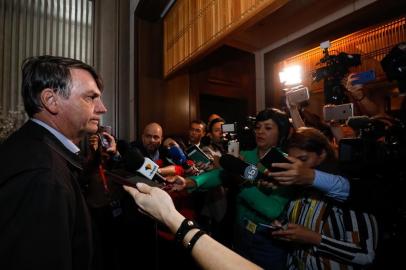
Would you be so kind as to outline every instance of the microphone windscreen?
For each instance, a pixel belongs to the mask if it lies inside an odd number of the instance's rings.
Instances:
[[[141,168],[141,167],[143,164],[145,159],[143,155],[138,151],[134,149],[129,149],[126,154],[125,159],[125,168],[129,171],[134,172]]]
[[[136,173],[140,174],[150,180],[153,179],[159,182],[165,182],[165,178],[158,173],[157,170],[159,167],[158,165],[148,158],[145,158],[140,151],[136,148],[131,146],[128,142],[120,140],[117,144],[118,150],[123,157],[124,165],[124,171],[130,172],[132,173]]]
[[[248,164],[242,160],[233,156],[229,154],[225,154],[220,157],[220,158],[219,162],[222,168],[227,171],[234,174],[243,175],[246,168],[246,167],[250,165]]]
[[[168,149],[168,154],[173,161],[178,165],[182,165],[187,162],[187,158],[186,156],[180,147],[177,146],[173,146]]]
[[[251,180],[255,180],[259,177],[263,178],[263,174],[259,172],[257,167],[244,161],[229,154],[226,154],[221,156],[219,162],[223,169],[230,173],[239,175],[245,179]]]

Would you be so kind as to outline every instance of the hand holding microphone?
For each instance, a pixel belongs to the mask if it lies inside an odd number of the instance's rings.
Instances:
[[[182,191],[186,186],[186,180],[182,177],[178,175],[173,175],[175,176],[170,176],[166,177],[166,181],[171,184],[166,186],[168,187],[163,189],[167,191],[167,192],[180,191]]]
[[[136,171],[151,180],[156,181],[165,185],[161,188],[168,192],[179,191],[183,190],[186,185],[186,180],[182,177],[178,175],[164,177],[158,172],[159,166],[150,159],[139,155],[134,155],[134,158],[138,159],[138,161],[134,160],[136,162],[140,163],[140,157],[144,158],[143,159],[143,163]],[[137,153],[139,152],[134,152]]]
[[[174,191],[179,191],[184,189],[186,185],[186,181],[183,177],[179,176],[169,176],[165,178],[158,172],[159,166],[150,159],[142,156],[139,152],[130,149],[126,149],[126,169],[131,172],[136,172],[149,179],[157,182],[161,184],[164,184],[163,189],[169,192]]]
[[[244,180],[236,184],[247,184],[245,183],[256,184],[260,179],[267,180],[272,180],[261,172],[258,169],[255,165],[246,162],[232,155],[228,154],[223,154],[220,158],[219,162],[221,166],[225,171],[235,175],[239,176]]]
[[[188,159],[186,155],[182,150],[177,144],[174,144],[169,147],[168,148],[168,155],[175,164],[180,166],[184,169],[184,173],[187,175],[196,175],[200,174],[200,170],[196,167],[193,161]]]
[[[138,173],[143,177],[149,180],[151,180],[162,184],[166,184],[166,180],[158,171],[159,166],[149,158],[145,158],[140,152],[134,149],[131,149],[128,143],[123,142],[119,142],[119,148],[120,152],[123,157],[124,165],[124,169],[129,173]]]

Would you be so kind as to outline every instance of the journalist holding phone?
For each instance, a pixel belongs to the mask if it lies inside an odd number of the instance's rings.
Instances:
[[[288,159],[293,163],[276,163],[272,166],[286,170],[284,171],[269,173],[282,185],[289,185],[294,184],[303,186],[297,197],[290,202],[288,209],[289,224],[284,230],[269,231],[272,235],[288,241],[294,244],[288,256],[288,269],[358,269],[373,262],[378,238],[377,234],[378,230],[375,217],[368,213],[353,210],[348,203],[342,203],[349,196],[349,184],[347,179],[338,175],[337,162],[332,148],[327,138],[319,131],[313,128],[301,127],[289,139],[287,145]]]

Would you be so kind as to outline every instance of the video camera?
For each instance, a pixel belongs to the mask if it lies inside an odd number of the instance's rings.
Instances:
[[[393,48],[390,51],[382,60],[381,65],[389,80],[396,80],[398,84],[399,92],[403,94],[406,93],[406,41],[398,44]]]
[[[406,159],[406,125],[405,120],[395,120],[391,119],[389,125],[384,125],[388,120],[382,119],[370,118],[366,116],[360,116],[356,117],[350,117],[346,123],[359,133],[358,138],[354,139],[344,139],[340,141],[339,154],[339,158],[345,169],[349,170],[350,174],[356,174],[369,171],[376,175],[386,175],[389,173],[405,173],[405,168],[401,163]],[[389,80],[397,80],[399,90],[402,94],[406,92],[406,43],[402,42],[393,47],[380,63]],[[399,179],[405,176],[398,175]]]
[[[347,120],[347,124],[357,132],[358,136],[354,139],[344,139],[340,140],[339,149],[339,160],[343,170],[349,175],[356,177],[362,177],[367,175],[374,176],[382,176],[389,173],[405,171],[401,164],[406,159],[406,125],[400,121],[389,122],[385,123],[386,120],[371,118],[364,116],[351,117]]]
[[[350,67],[357,66],[361,64],[361,58],[360,54],[350,54],[343,52],[333,55],[329,54],[328,48],[330,47],[330,42],[326,41],[320,45],[323,50],[323,58],[320,59],[320,64],[323,64],[325,66],[319,68],[312,74],[313,80],[317,82],[324,79],[324,95],[326,104],[335,104],[337,105],[348,102],[348,98],[345,94],[345,87],[341,83],[341,81],[348,72]]]
[[[248,116],[245,122],[242,123],[236,122],[229,124],[223,124],[221,128],[222,128],[223,137],[222,142],[224,146],[228,153],[235,155],[236,152],[238,155],[240,150],[249,150],[255,148],[256,145],[255,140],[254,130],[253,128],[255,124],[255,117]]]

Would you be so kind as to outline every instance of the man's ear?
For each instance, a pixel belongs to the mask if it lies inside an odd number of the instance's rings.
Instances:
[[[323,149],[321,154],[320,157],[321,162],[325,160],[327,156],[327,153],[325,149]]]
[[[59,110],[58,107],[58,96],[56,92],[52,89],[50,88],[46,88],[41,92],[40,97],[43,108],[53,114],[57,114]]]

